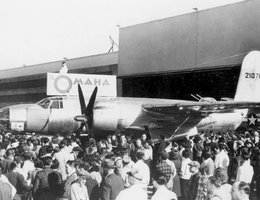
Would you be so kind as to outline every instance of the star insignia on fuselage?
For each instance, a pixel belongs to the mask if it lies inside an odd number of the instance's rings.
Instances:
[[[252,113],[248,115],[247,118],[248,125],[250,126],[252,126],[250,125],[255,126],[257,122],[257,116],[254,114]]]

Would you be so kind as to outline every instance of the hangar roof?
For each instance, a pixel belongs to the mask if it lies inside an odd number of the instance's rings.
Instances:
[[[10,69],[0,70],[0,79],[12,78],[17,77],[28,76],[33,75],[44,74],[48,72],[57,72],[61,69],[63,60],[62,60],[51,62],[39,64]],[[72,70],[88,68],[102,66],[106,66],[111,65],[118,64],[118,52],[113,52],[115,53],[109,53],[96,55],[77,58],[69,59],[65,60],[69,71]]]

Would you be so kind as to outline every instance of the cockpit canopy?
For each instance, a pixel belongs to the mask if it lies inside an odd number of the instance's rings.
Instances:
[[[62,97],[50,97],[43,99],[40,101],[36,103],[38,105],[44,109],[49,109],[47,108],[56,109],[63,109],[63,101]]]

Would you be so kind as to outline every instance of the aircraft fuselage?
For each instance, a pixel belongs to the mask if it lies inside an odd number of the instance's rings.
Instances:
[[[7,107],[2,109],[2,111],[8,112],[8,116],[5,115],[9,128],[16,131],[35,132],[46,134],[60,134],[65,135],[77,130],[80,126],[80,122],[75,121],[74,117],[81,114],[79,101],[77,97],[66,97],[49,97],[35,104],[24,104]],[[152,135],[154,139],[159,137],[160,130],[161,128],[166,137],[170,137],[178,127],[180,124],[180,120],[178,116],[171,116],[171,123],[174,128],[166,133],[162,128],[160,124],[160,116],[155,118],[145,114],[142,105],[152,104],[161,105],[173,105],[179,102],[193,102],[189,101],[164,99],[130,98],[116,97],[118,98],[98,98],[95,103],[94,107],[93,122],[93,130],[110,131],[115,131],[119,129],[124,130],[144,130],[145,126],[150,128],[152,134],[154,131],[157,135]],[[195,126],[200,131],[212,131],[217,132],[230,130],[234,130],[243,125],[247,124],[248,109],[240,109],[230,113],[212,113],[205,117],[201,117]]]

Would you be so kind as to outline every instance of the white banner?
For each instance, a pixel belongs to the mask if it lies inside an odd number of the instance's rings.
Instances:
[[[80,84],[84,95],[89,96],[91,95],[95,87],[97,86],[98,88],[97,96],[103,96],[116,97],[117,95],[117,91],[116,76],[114,75],[104,75],[82,74],[69,74],[51,73],[47,73],[47,95],[78,95],[78,84]]]

